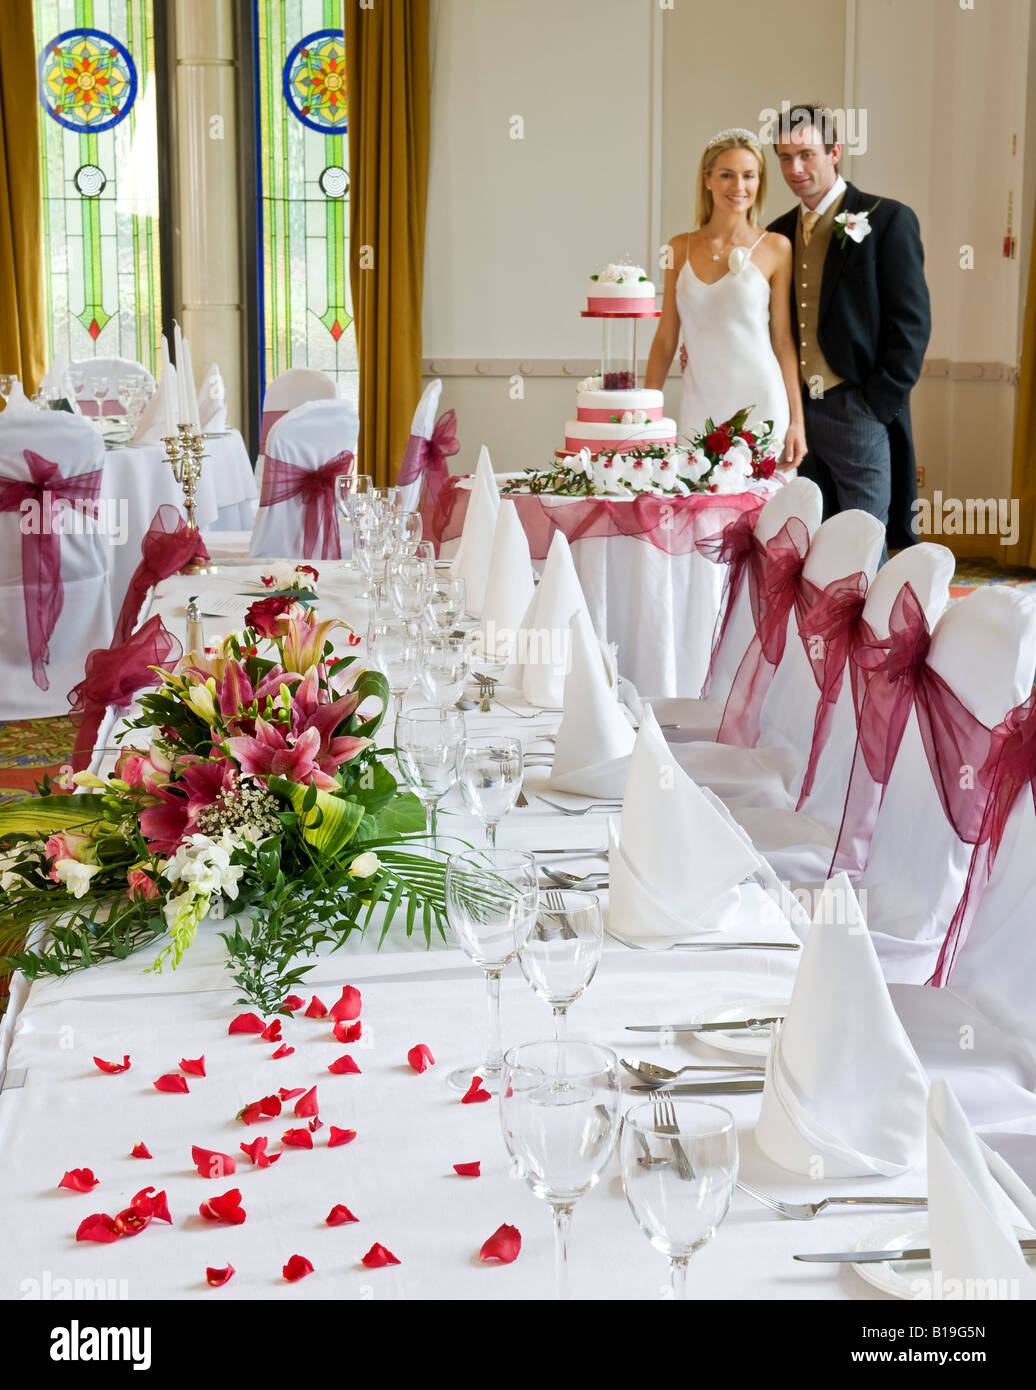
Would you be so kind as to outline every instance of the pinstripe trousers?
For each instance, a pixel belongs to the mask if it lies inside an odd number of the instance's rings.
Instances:
[[[803,397],[806,438],[808,453],[799,470],[800,475],[811,478],[823,493],[825,518],[838,512],[854,508],[862,509],[887,525],[891,490],[891,460],[888,430],[868,406],[859,388],[847,383],[814,400],[804,388]]]

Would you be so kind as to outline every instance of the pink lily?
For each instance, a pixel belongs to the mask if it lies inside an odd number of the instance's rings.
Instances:
[[[314,728],[306,731],[290,745],[283,731],[258,717],[255,737],[241,735],[228,739],[226,746],[239,764],[243,773],[254,776],[260,785],[266,787],[269,776],[278,776],[300,784],[315,782],[319,790],[339,791],[339,783],[319,767],[317,760],[321,741],[319,732]]]
[[[344,625],[340,620],[332,619],[319,622],[314,611],[309,609],[303,617],[291,616],[288,621],[288,629],[283,648],[283,660],[290,669],[305,673],[321,661],[330,630]]]
[[[333,774],[341,764],[351,760],[370,744],[370,740],[353,736],[332,737],[333,733],[355,712],[360,698],[355,692],[333,701],[322,700],[317,668],[312,667],[294,695],[292,707],[292,729],[296,738],[310,730],[317,730],[320,742],[316,762],[323,772]]]
[[[215,760],[182,764],[178,767],[179,779],[167,787],[157,788],[160,804],[145,808],[140,815],[141,830],[153,854],[171,855],[187,835],[193,832],[200,812],[215,802],[221,794],[234,786],[238,776],[237,768],[227,759],[222,757]]]

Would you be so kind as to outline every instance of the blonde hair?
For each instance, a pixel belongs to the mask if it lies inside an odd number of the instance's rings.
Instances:
[[[715,137],[706,147],[699,166],[696,197],[696,225],[699,229],[708,223],[713,213],[714,200],[705,183],[719,156],[726,151],[738,148],[750,150],[756,157],[759,168],[759,180],[756,198],[748,211],[750,225],[759,226],[765,198],[767,173],[764,150],[758,138],[749,130],[738,130]]]

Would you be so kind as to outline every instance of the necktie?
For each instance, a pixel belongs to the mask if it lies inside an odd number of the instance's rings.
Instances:
[[[819,213],[811,210],[803,213],[802,220],[803,242],[808,247],[814,229],[820,217]]]

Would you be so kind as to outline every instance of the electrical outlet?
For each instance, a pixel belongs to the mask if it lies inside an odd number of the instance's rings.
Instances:
[[[918,488],[925,488],[925,470],[924,466],[916,466],[916,482]]]

